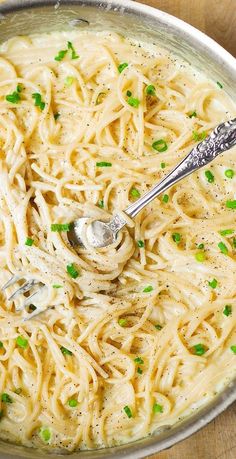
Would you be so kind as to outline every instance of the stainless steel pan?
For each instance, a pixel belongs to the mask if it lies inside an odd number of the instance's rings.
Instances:
[[[220,46],[208,37],[192,27],[176,18],[155,9],[127,0],[59,0],[8,0],[0,5],[0,42],[18,34],[27,34],[87,27],[93,30],[101,30],[110,29],[146,41],[155,43],[159,42],[164,46],[191,63],[216,81],[220,81],[230,96],[234,99],[236,92],[236,60]],[[77,452],[70,455],[72,459],[123,458],[138,459],[162,450],[171,446],[192,434],[209,422],[236,400],[236,387],[234,381],[209,404],[195,414],[171,428],[167,426],[161,429],[156,434],[133,443],[131,438],[130,443],[122,446],[94,451]],[[0,442],[0,459],[40,458],[47,453],[38,450],[33,450],[23,447]],[[55,451],[47,456],[52,459],[57,459],[63,452]],[[15,429],[20,427],[16,424]]]

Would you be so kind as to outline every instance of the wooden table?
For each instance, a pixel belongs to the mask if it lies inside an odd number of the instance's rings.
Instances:
[[[145,3],[160,9],[182,19],[206,33],[214,39],[235,56],[236,56],[236,0],[139,0],[140,3]],[[151,459],[236,459],[236,403],[225,412],[219,416],[206,427],[186,440],[167,450],[152,456]]]

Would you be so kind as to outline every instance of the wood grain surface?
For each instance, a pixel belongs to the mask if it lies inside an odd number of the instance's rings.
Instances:
[[[139,0],[140,3],[148,4],[182,19],[204,32],[215,40],[236,57],[236,0]],[[206,427],[186,440],[167,450],[152,456],[146,459],[236,459],[236,403],[219,416]]]

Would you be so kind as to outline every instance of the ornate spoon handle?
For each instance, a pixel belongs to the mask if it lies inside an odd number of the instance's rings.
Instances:
[[[169,188],[185,177],[204,166],[205,166],[220,154],[236,145],[236,117],[235,119],[222,123],[216,127],[208,137],[193,148],[190,152],[173,170],[148,192],[125,210],[125,213],[132,218],[136,216],[141,210],[155,198]],[[119,215],[115,215],[108,225],[113,232],[117,232],[127,223]]]

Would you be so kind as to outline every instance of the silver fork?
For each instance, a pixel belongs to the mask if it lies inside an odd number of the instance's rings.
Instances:
[[[33,287],[38,285],[39,289],[35,291],[30,295],[26,298],[20,306],[16,306],[15,308],[17,312],[21,311],[27,308],[27,306],[31,306],[32,312],[28,314],[28,317],[25,317],[24,320],[27,320],[43,312],[43,310],[34,306],[33,302],[35,298],[41,291],[45,287],[39,280],[32,279],[24,282],[22,286],[15,290],[15,292],[8,297],[8,301],[12,301],[20,295],[24,295],[24,294],[29,292]],[[19,281],[23,281],[24,277],[14,274],[3,286],[0,290],[4,291],[11,286],[15,284]]]
[[[156,197],[181,180],[195,171],[205,166],[223,152],[232,148],[236,143],[236,117],[235,119],[222,123],[216,127],[208,137],[193,148],[187,156],[162,180],[143,196],[130,206],[124,211],[129,217],[133,218],[148,204]],[[87,241],[94,247],[105,247],[115,242],[118,233],[128,222],[116,213],[110,222],[104,222],[96,220],[91,223],[91,219],[86,217],[79,218],[70,225],[70,229],[67,234],[69,243],[74,247],[79,246],[84,246],[84,234],[86,234]],[[10,296],[9,300],[13,300],[19,295],[30,291],[32,287],[41,283],[33,279],[27,281]],[[34,297],[42,288],[41,288],[28,297],[20,308],[21,310],[31,304]],[[20,280],[20,276],[13,275],[9,281],[1,288],[5,290],[10,286]],[[30,318],[42,312],[39,308],[29,314]]]

